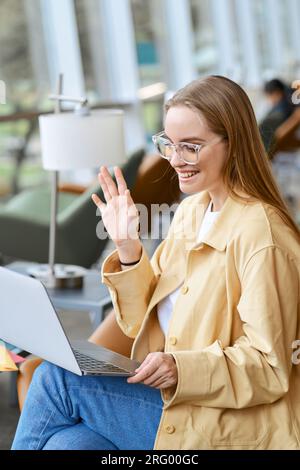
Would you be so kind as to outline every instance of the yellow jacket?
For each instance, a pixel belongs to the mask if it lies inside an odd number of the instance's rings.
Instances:
[[[201,243],[197,243],[196,239],[203,216],[209,202],[209,193],[203,192],[184,199],[175,214],[167,237],[159,246],[150,261],[144,249],[139,263],[121,272],[116,250],[107,257],[102,266],[102,281],[109,287],[118,323],[126,335],[135,338],[132,350],[132,358],[142,361],[149,352],[162,351],[171,352],[177,363],[179,380],[177,386],[162,391],[163,411],[155,443],[155,449],[300,449],[300,363],[300,346],[296,350],[294,341],[300,339],[299,281],[300,277],[300,246],[295,236],[271,206],[252,199],[242,202],[227,198],[216,221]],[[157,303],[184,282],[176,302],[166,338],[160,328],[156,311]]]

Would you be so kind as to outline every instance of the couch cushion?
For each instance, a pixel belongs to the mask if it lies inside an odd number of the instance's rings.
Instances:
[[[50,187],[37,187],[39,188],[30,189],[22,192],[14,197],[4,206],[0,208],[1,212],[6,214],[13,215],[19,219],[25,218],[34,222],[45,223],[49,223],[50,217],[50,205],[51,201],[50,194]],[[58,214],[64,211],[72,202],[78,198],[78,195],[69,193],[59,193],[58,202]]]

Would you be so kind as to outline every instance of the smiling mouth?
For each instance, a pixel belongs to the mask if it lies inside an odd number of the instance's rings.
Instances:
[[[188,180],[190,179],[197,174],[201,173],[199,172],[201,171],[192,171],[190,172],[180,173],[178,172],[179,179],[184,180]]]

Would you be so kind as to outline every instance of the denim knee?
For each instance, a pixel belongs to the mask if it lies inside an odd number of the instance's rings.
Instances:
[[[83,377],[67,370],[61,367],[47,361],[43,361],[39,367],[36,370],[33,377],[34,382],[51,389],[57,389],[57,391],[64,391],[71,386],[77,386],[81,384]]]
[[[36,369],[33,375],[32,384],[48,387],[51,383],[52,387],[55,382],[63,380],[64,369],[63,369],[58,366],[47,361],[43,361]]]

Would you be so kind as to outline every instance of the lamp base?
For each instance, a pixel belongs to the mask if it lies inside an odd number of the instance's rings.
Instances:
[[[82,288],[84,275],[86,274],[86,269],[79,266],[73,265],[55,264],[54,269],[54,274],[52,273],[49,264],[41,264],[28,268],[27,272],[30,276],[35,278],[41,281],[46,288],[71,289],[77,288]]]

